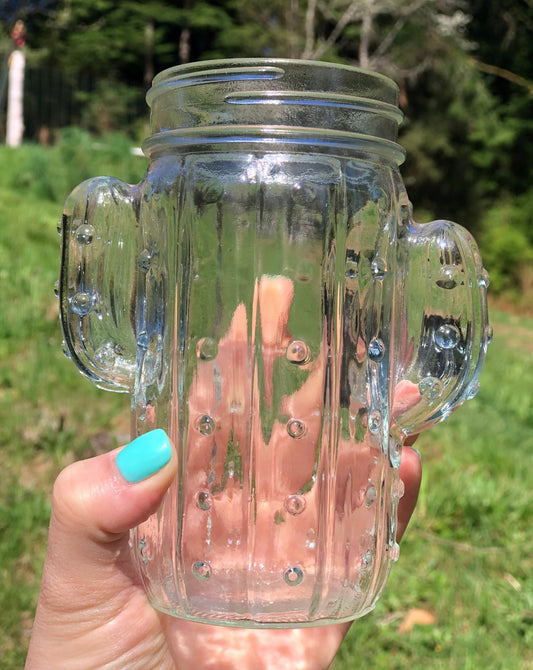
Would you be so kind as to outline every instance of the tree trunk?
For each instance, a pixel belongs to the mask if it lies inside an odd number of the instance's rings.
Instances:
[[[369,69],[370,63],[369,50],[370,46],[370,42],[373,24],[373,19],[372,6],[373,2],[370,0],[367,3],[366,10],[362,18],[361,31],[361,35],[359,47],[359,66],[365,69]]]
[[[299,3],[298,0],[291,0],[288,12],[287,20],[288,34],[289,58],[298,58],[299,29],[300,27],[298,23]]]
[[[181,31],[179,43],[179,59],[181,64],[189,63],[190,57],[190,29],[187,27],[183,27]]]
[[[317,0],[308,0],[308,2],[305,19],[305,43],[302,58],[307,59],[311,58],[314,50],[315,42],[315,31],[316,9]]]
[[[144,83],[145,89],[150,88],[154,75],[154,23],[152,19],[146,22],[145,31],[145,60]]]

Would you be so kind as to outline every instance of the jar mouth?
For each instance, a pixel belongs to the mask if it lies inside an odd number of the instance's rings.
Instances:
[[[151,109],[152,134],[157,135],[165,132],[189,129],[188,135],[197,132],[204,137],[208,129],[225,127],[229,138],[234,127],[287,128],[304,133],[306,129],[324,132],[328,137],[332,133],[352,133],[358,137],[376,138],[396,143],[399,124],[404,117],[398,106],[399,89],[395,82],[381,74],[350,66],[316,61],[285,59],[224,59],[180,65],[161,72],[154,78],[152,87],[147,94],[147,101]]]
[[[273,80],[283,78],[289,70],[302,74],[305,70],[325,75],[330,83],[330,89],[338,83],[331,81],[330,75],[334,73],[339,77],[345,78],[346,86],[350,86],[350,80],[366,80],[367,84],[382,85],[376,89],[377,95],[386,96],[388,102],[397,103],[399,89],[396,83],[388,77],[380,73],[349,65],[301,59],[267,58],[227,58],[201,61],[178,65],[164,70],[154,77],[151,88],[148,92],[147,97],[149,105],[161,85],[181,82],[186,85],[198,83],[240,79],[260,79]]]

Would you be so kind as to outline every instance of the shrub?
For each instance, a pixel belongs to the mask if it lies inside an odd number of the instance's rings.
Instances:
[[[512,200],[506,199],[489,210],[482,221],[482,232],[480,236],[480,244],[485,266],[489,272],[491,279],[491,288],[496,294],[508,291],[522,291],[526,289],[530,266],[533,261],[533,227],[531,223],[533,216],[533,190]]]
[[[33,197],[59,203],[63,202],[71,190],[78,184],[88,178],[100,175],[116,176],[130,183],[137,183],[142,177],[148,161],[133,155],[131,142],[124,134],[115,133],[96,139],[86,132],[76,128],[67,128],[62,131],[59,141],[53,146],[48,148],[33,144],[26,144],[12,152],[5,151],[0,154],[0,184],[18,191],[22,190]]]

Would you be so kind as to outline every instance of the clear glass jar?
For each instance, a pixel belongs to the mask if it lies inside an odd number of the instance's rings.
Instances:
[[[179,66],[157,75],[147,98],[151,108],[152,134],[143,147],[151,162],[142,183],[132,186],[107,176],[86,181],[74,190],[65,205],[60,290],[61,316],[67,350],[79,369],[101,387],[132,394],[132,437],[158,427],[168,432],[179,454],[179,473],[161,509],[132,533],[133,554],[150,599],[159,610],[186,619],[246,627],[319,625],[357,618],[372,609],[400,552],[396,540],[397,508],[402,489],[398,471],[404,438],[439,421],[475,392],[490,335],[486,305],[487,276],[472,237],[457,224],[441,221],[418,226],[411,219],[409,202],[398,168],[405,154],[396,141],[400,117],[396,84],[377,74],[339,65],[287,60],[226,60]]]

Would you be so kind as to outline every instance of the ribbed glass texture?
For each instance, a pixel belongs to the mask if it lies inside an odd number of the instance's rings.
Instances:
[[[144,181],[134,187],[109,178],[96,178],[79,186],[66,201],[63,223],[63,251],[60,296],[66,347],[80,370],[102,387],[131,393],[134,437],[156,427],[167,430],[179,454],[179,473],[160,510],[132,533],[132,553],[154,606],[177,617],[237,626],[309,626],[354,619],[372,609],[400,552],[396,540],[397,507],[402,490],[398,469],[404,437],[441,420],[475,392],[489,337],[485,297],[487,279],[475,244],[463,228],[445,221],[419,226],[411,221],[407,196],[397,168],[404,155],[397,143],[397,86],[381,76],[347,67],[301,61],[235,60],[180,66],[157,76],[147,98],[152,108],[152,135],[144,144],[151,163]]]

